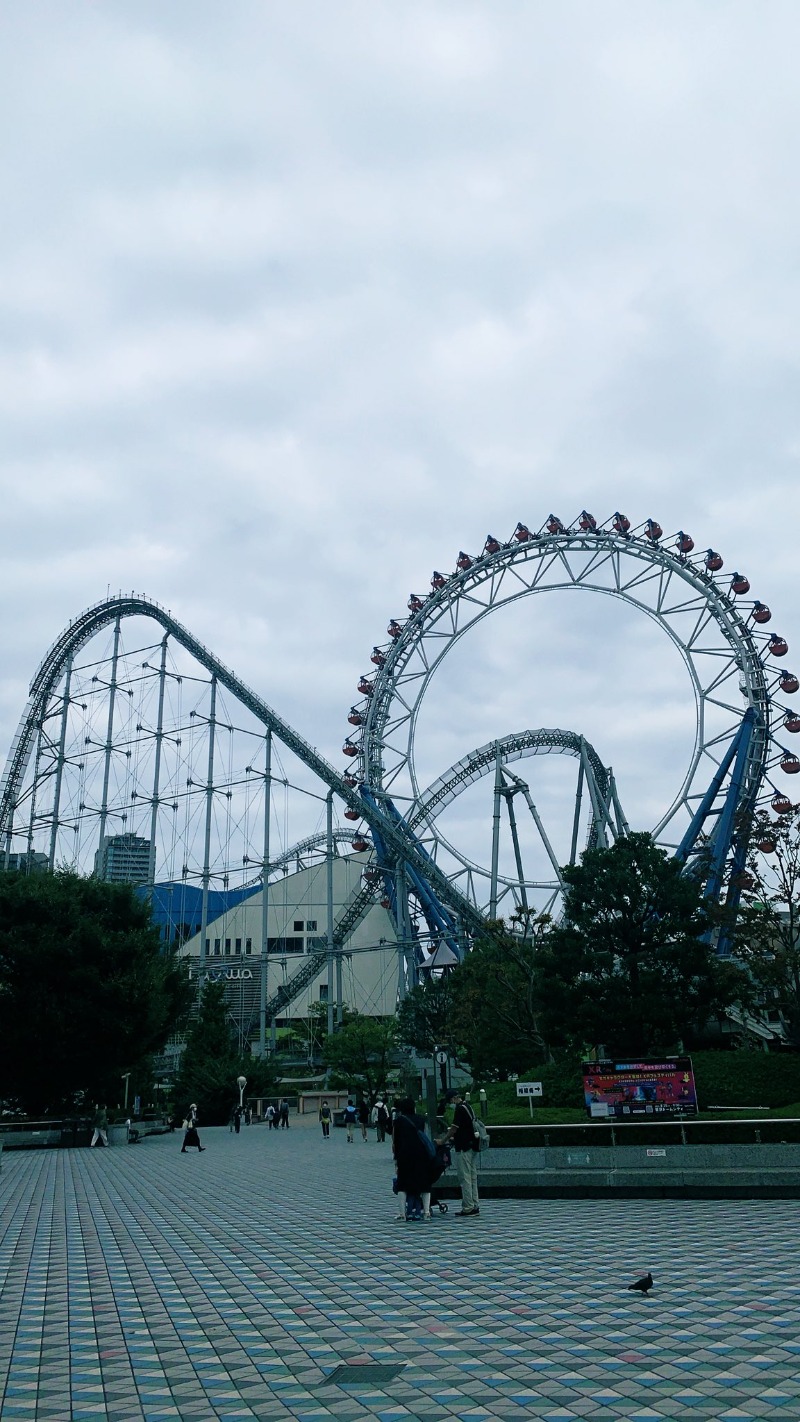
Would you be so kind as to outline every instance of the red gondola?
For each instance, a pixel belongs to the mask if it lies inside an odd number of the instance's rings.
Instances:
[[[370,659],[376,666],[381,667],[385,666],[386,657],[379,647],[375,646],[373,649]]]
[[[413,593],[411,593],[407,605],[412,614],[419,612],[423,606],[423,599]]]
[[[772,656],[781,657],[787,654],[788,650],[788,642],[777,634],[774,633],[770,635],[768,651]]]
[[[389,636],[395,640],[402,635],[402,626],[394,619],[392,619],[389,624],[387,630]]]
[[[370,867],[364,871],[363,878],[364,882],[369,885],[374,885],[378,883],[380,879],[380,871],[376,868]]]
[[[356,836],[351,842],[353,849],[357,852],[361,852],[366,851],[369,847],[369,842],[360,836]]]
[[[360,817],[360,813],[356,810],[349,808],[344,811],[344,817],[352,821],[357,821]]]
[[[720,554],[712,549],[708,549],[705,561],[705,566],[711,572],[718,572],[723,566],[723,560]]]
[[[514,538],[521,543],[530,540],[533,536],[527,526],[522,523],[518,523],[514,533]]]
[[[693,539],[682,531],[677,534],[676,546],[680,554],[687,555],[693,551],[694,547],[694,543]]]
[[[491,555],[495,554],[501,550],[502,544],[493,536],[488,534],[484,547],[484,552]]]
[[[757,847],[761,853],[766,854],[774,853],[776,848],[776,841],[773,839],[766,836],[757,842]]]
[[[390,900],[387,896],[380,899],[380,906],[387,911],[390,907]]]
[[[756,600],[754,603],[753,618],[754,622],[762,625],[768,623],[771,619],[771,611],[768,606]]]
[[[354,726],[360,726],[364,724],[365,718],[363,714],[354,706],[350,710],[347,719],[349,723]]]
[[[644,532],[646,537],[653,543],[657,543],[662,536],[663,532],[662,528],[654,519],[648,519],[645,524]]]
[[[753,889],[755,882],[753,875],[744,870],[739,873],[732,876],[732,884],[739,889],[746,892]]]
[[[781,769],[788,774],[795,774],[800,772],[800,759],[794,754],[790,752],[784,752],[781,762]]]
[[[344,784],[351,788],[355,788],[358,782],[355,776],[348,773],[343,775],[342,777]]]
[[[579,520],[579,528],[585,532],[596,532],[597,528],[597,523],[595,518],[585,510],[582,510]]]
[[[779,815],[785,815],[792,812],[793,806],[788,797],[778,792],[772,797],[771,805],[774,812]]]
[[[431,579],[431,585],[433,589],[438,590],[445,586],[447,578],[435,569]]]
[[[800,732],[800,714],[793,711],[788,711],[784,719],[783,724],[784,729],[791,733],[796,733]]]
[[[359,754],[358,747],[351,742],[348,737],[342,748],[344,754],[349,757],[354,757]]]
[[[471,568],[473,561],[471,557],[463,551],[460,551],[457,561],[457,566],[459,570],[465,571]]]
[[[359,681],[357,689],[361,695],[368,697],[372,696],[374,689],[374,685],[367,677],[362,676]]]
[[[561,520],[552,514],[547,518],[546,527],[549,534],[554,535],[564,534],[566,530]]]
[[[748,578],[734,571],[731,584],[731,589],[735,595],[743,595],[750,591],[750,584]]]
[[[613,522],[613,526],[616,532],[624,535],[628,533],[630,529],[630,520],[623,514],[618,511],[614,513]]]
[[[779,685],[781,692],[788,695],[794,694],[800,687],[800,680],[793,674],[787,671],[783,671],[780,676]]]

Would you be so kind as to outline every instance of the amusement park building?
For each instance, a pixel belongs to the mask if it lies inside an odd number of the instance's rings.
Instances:
[[[319,973],[279,1013],[280,1018],[305,1018],[312,1006],[328,998],[328,974],[326,953],[327,897],[327,867],[323,861],[268,883],[268,996],[290,981],[310,953],[320,953]],[[208,922],[204,971],[226,982],[228,1003],[233,1017],[243,1017],[242,1027],[254,1037],[258,1029],[263,902],[261,886]],[[342,948],[342,1002],[349,1009],[373,1016],[389,1016],[396,1008],[399,964],[396,934],[388,911],[375,901]],[[334,923],[360,887],[367,854],[334,857],[332,865]],[[176,951],[189,962],[192,978],[201,971],[201,939],[199,931],[186,939]]]

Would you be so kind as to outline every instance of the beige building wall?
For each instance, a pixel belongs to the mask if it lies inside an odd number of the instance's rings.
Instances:
[[[300,967],[314,940],[325,939],[327,927],[327,865],[323,862],[269,883],[268,890],[268,939],[285,941],[286,946],[269,950],[267,991],[269,996]],[[394,926],[388,912],[376,900],[345,945],[342,960],[342,999],[347,1008],[370,1015],[383,1016],[392,1014],[396,1008],[399,964]],[[224,970],[230,984],[229,1000],[234,1008],[237,983],[250,999],[260,980],[260,960],[262,941],[263,894],[259,892],[207,925],[207,968]],[[367,856],[357,854],[333,860],[334,924],[360,887]],[[318,975],[279,1016],[305,1017],[311,1005],[326,1000],[327,962],[323,952]],[[182,944],[180,956],[198,960],[202,949],[199,933]]]

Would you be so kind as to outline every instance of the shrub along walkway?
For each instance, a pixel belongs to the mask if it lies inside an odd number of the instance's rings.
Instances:
[[[133,1148],[6,1153],[0,1176],[0,1418],[112,1418],[127,1422],[164,1418],[359,1419],[521,1419],[731,1419],[800,1416],[800,1241],[793,1202],[489,1201],[478,1218],[459,1221],[451,1211],[427,1224],[395,1224],[389,1147],[333,1134],[330,1142],[295,1121],[287,1133],[244,1127],[239,1138],[219,1129],[200,1132],[207,1153],[180,1155],[181,1136],[152,1138]],[[650,1297],[627,1292],[626,1284],[649,1268],[656,1280]]]

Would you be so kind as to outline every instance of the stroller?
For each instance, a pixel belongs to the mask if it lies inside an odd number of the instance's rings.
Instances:
[[[437,1145],[436,1154],[431,1167],[431,1210],[437,1208],[441,1214],[445,1214],[449,1211],[447,1202],[439,1197],[433,1187],[445,1171],[450,1167],[452,1159],[450,1149],[445,1145]]]

